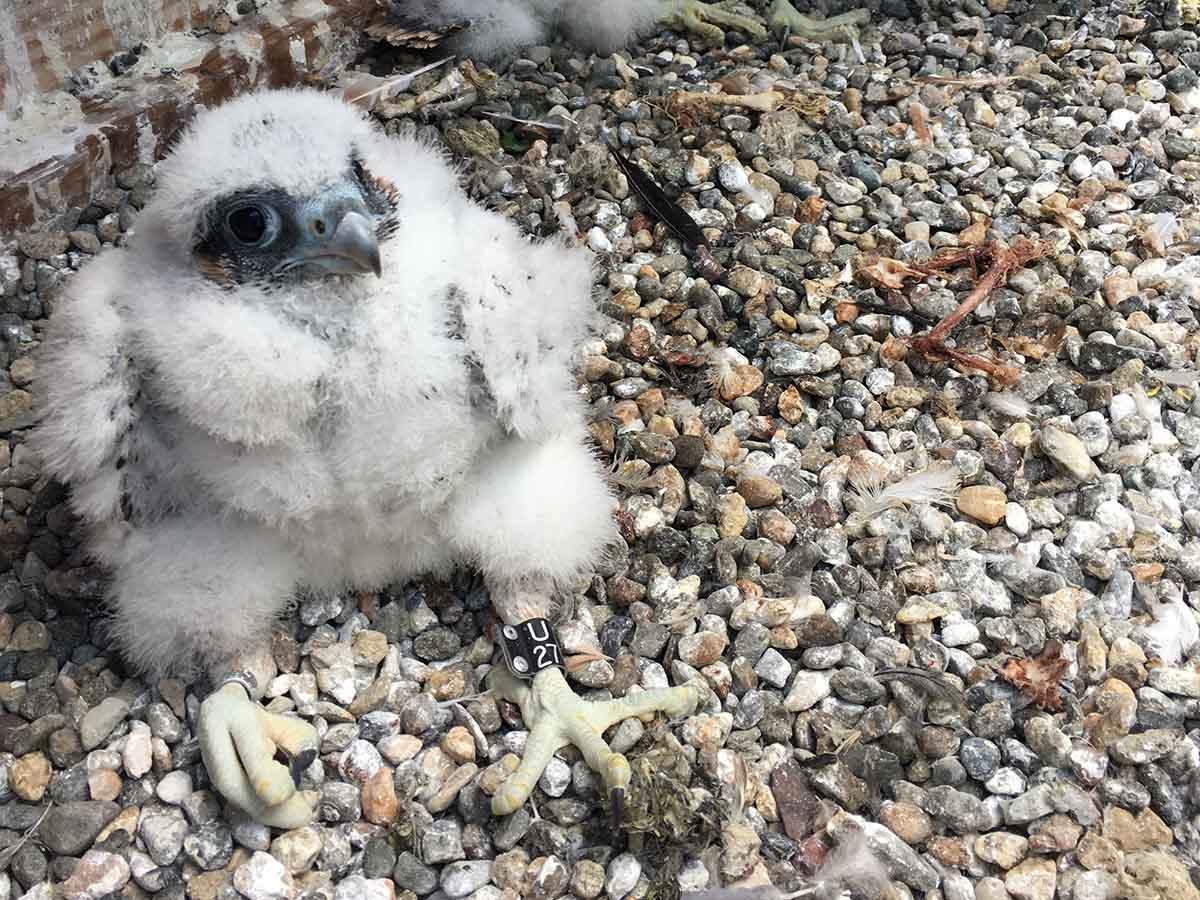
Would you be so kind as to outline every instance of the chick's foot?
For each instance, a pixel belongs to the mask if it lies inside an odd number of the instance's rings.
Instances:
[[[856,43],[859,38],[859,28],[869,21],[869,11],[865,9],[857,9],[825,19],[818,19],[799,13],[789,0],[774,0],[767,16],[768,25],[777,32],[785,32],[806,41],[828,41]]]
[[[300,774],[316,759],[319,738],[315,728],[302,720],[268,712],[252,699],[240,683],[227,683],[208,696],[201,706],[198,724],[198,736],[204,763],[213,786],[229,801],[260,823],[274,828],[291,829],[307,825],[313,817],[317,795],[299,791]],[[287,767],[274,759],[278,749],[290,760]]]
[[[576,695],[559,669],[547,669],[538,673],[530,684],[519,680],[500,665],[487,675],[488,686],[499,696],[517,704],[530,731],[521,763],[492,799],[492,810],[495,815],[508,815],[523,805],[556,751],[571,743],[579,749],[590,767],[602,777],[615,809],[619,809],[631,778],[631,769],[625,757],[612,751],[601,735],[607,728],[628,718],[662,712],[671,717],[687,714],[695,708],[701,697],[698,688],[691,684],[663,689],[650,690],[607,701],[586,701]]]
[[[760,40],[767,36],[767,31],[757,19],[733,11],[730,3],[711,3],[698,0],[662,0],[662,10],[659,17],[660,23],[667,28],[693,33],[708,44],[721,45],[725,39],[723,28],[735,29],[743,32],[752,38]]]

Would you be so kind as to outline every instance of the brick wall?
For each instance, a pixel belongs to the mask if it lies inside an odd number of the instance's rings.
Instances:
[[[97,60],[105,60],[140,43],[159,40],[167,33],[207,26],[223,0],[0,0],[0,95],[5,110],[14,110],[20,101],[34,92],[45,92],[62,88],[69,72]]]
[[[354,57],[363,26],[376,7],[375,0],[259,0],[240,4],[248,13],[239,16],[232,0],[0,0],[0,243],[17,232],[55,224],[87,203],[94,192],[108,184],[112,172],[156,159],[194,110],[256,86],[281,86],[322,80]],[[128,71],[106,65],[114,56],[143,44],[141,56],[128,58]]]

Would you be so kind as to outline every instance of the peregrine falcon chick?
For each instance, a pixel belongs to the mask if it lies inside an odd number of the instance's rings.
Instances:
[[[158,188],[127,248],[107,251],[75,278],[54,310],[39,357],[41,419],[31,440],[49,472],[69,484],[92,554],[113,572],[110,601],[116,641],[131,662],[153,676],[207,670],[220,685],[202,705],[197,731],[211,780],[226,798],[266,825],[293,828],[311,819],[314,799],[296,787],[319,744],[315,730],[298,718],[269,714],[256,703],[274,670],[267,649],[272,622],[298,592],[367,589],[466,563],[482,570],[500,619],[511,624],[547,616],[553,591],[586,570],[613,536],[612,497],[586,437],[582,407],[571,369],[576,345],[594,313],[588,254],[551,243],[531,244],[510,222],[469,202],[439,153],[410,139],[387,139],[350,105],[311,90],[251,94],[201,114],[159,168]],[[640,693],[609,704],[580,702],[555,667],[522,684],[496,666],[493,688],[521,705],[532,734],[523,766],[493,799],[498,814],[520,807],[554,750],[572,741],[618,790],[628,783],[628,766],[598,736],[608,722],[657,710],[681,713],[698,702],[694,685]]]
[[[736,29],[756,41],[766,40],[768,30],[757,18],[739,11],[737,0],[709,2],[702,0],[379,0],[387,3],[401,35],[419,36],[420,46],[430,46],[430,37],[438,28],[454,34],[448,41],[458,52],[484,59],[502,57],[528,46],[548,41],[554,31],[560,31],[571,44],[602,54],[609,54],[662,27],[688,32],[704,43],[719,45],[725,41],[724,29]],[[773,0],[764,17],[772,29],[814,41],[857,41],[859,27],[869,19],[866,9],[854,9],[841,15],[820,19],[798,13],[789,0]]]

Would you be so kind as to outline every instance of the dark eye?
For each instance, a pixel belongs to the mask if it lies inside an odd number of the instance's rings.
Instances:
[[[237,240],[244,244],[255,245],[262,241],[268,230],[270,215],[263,207],[252,205],[238,207],[227,215],[227,224],[230,231]]]

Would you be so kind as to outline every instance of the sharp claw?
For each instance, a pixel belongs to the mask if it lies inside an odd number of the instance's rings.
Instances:
[[[290,775],[298,791],[300,789],[303,773],[310,767],[317,757],[317,750],[314,748],[307,748],[288,760],[288,764]]]
[[[618,828],[623,824],[625,816],[625,793],[624,789],[616,788],[610,792],[610,814],[614,828]]]

